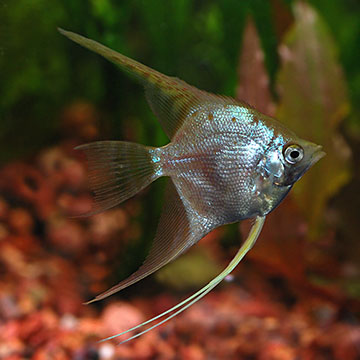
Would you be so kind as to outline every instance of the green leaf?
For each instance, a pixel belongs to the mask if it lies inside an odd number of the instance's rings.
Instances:
[[[280,47],[280,54],[283,62],[276,82],[281,96],[281,100],[277,116],[281,122],[287,125],[301,137],[322,145],[327,155],[294,186],[294,194],[298,203],[309,221],[311,236],[317,235],[321,227],[324,211],[327,201],[350,179],[349,158],[350,152],[345,142],[338,131],[339,126],[349,111],[349,105],[343,73],[337,58],[336,46],[326,25],[313,8],[302,2],[297,2],[294,7],[295,23],[286,36],[284,42]]]
[[[156,275],[157,280],[170,286],[177,289],[193,288],[202,285],[211,280],[220,272],[220,266],[208,255],[201,249],[194,249],[182,256],[157,272]]]

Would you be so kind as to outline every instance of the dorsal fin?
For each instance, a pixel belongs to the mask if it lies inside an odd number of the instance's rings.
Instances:
[[[149,253],[142,266],[135,272],[127,278],[103,293],[97,296],[92,300],[87,303],[89,303],[103,299],[135,283],[151,274],[176,258],[186,250],[202,238],[209,230],[204,227],[199,223],[193,224],[190,220],[183,202],[178,193],[172,180],[169,178],[165,194],[165,200],[156,235]]]
[[[235,100],[214,95],[198,89],[177,78],[167,76],[142,64],[119,53],[95,41],[74,33],[59,28],[60,33],[77,43],[97,53],[118,65],[121,69],[134,76],[144,85],[147,99],[151,108],[160,121],[162,127],[167,135],[171,139],[182,124],[190,110],[198,104],[205,101],[224,101],[224,99],[230,102],[235,102]]]

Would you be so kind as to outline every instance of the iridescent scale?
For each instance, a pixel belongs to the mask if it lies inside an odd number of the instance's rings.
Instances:
[[[161,162],[163,166],[163,175],[171,177],[181,195],[198,214],[206,219],[207,226],[213,228],[221,225],[264,214],[260,213],[260,209],[254,207],[254,197],[256,193],[255,178],[257,174],[255,170],[260,160],[264,155],[276,135],[274,129],[266,125],[257,115],[253,109],[238,105],[227,105],[223,99],[220,103],[210,104],[204,104],[192,110],[187,119],[174,137],[171,143],[161,150]],[[281,136],[282,141],[287,141]]]

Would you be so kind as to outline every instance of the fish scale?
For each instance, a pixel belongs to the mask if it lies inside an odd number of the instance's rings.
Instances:
[[[170,139],[170,143],[159,148],[121,141],[102,141],[78,146],[88,157],[90,183],[94,193],[94,208],[87,215],[92,215],[116,206],[134,195],[161,176],[168,177],[163,208],[159,223],[151,249],[142,266],[127,278],[87,303],[105,298],[144,278],[178,257],[212,230],[220,226],[245,219],[254,218],[255,220],[247,238],[229,265],[216,277],[201,289],[170,309],[139,325],[103,340],[108,340],[138,329],[163,317],[164,319],[124,341],[133,339],[166,322],[198,301],[222,281],[232,271],[254,244],[260,234],[266,215],[275,209],[293,186],[313,164],[325,155],[320,146],[299,138],[290,130],[276,120],[260,113],[250,106],[232,98],[211,94],[187,84],[182,80],[164,75],[97,42],[74,33],[59,29],[62,34],[77,43],[103,56],[137,79],[144,87],[147,100],[163,129]]]
[[[264,127],[253,121],[251,113],[247,113],[246,121],[237,123],[233,121],[234,117],[239,119],[244,112],[242,108],[234,106],[229,109],[222,106],[212,106],[210,109],[206,107],[197,111],[197,116],[190,116],[188,121],[178,131],[170,146],[178,148],[178,153],[171,156],[182,158],[181,166],[174,167],[173,172],[168,174],[164,170],[164,175],[170,175],[176,173],[186,173],[187,181],[191,186],[177,182],[178,190],[180,186],[185,198],[194,198],[194,194],[199,194],[192,203],[195,208],[208,215],[212,214],[215,218],[219,219],[219,224],[224,221],[233,222],[249,217],[249,210],[251,206],[252,189],[255,183],[251,175],[261,155],[258,149],[265,148],[273,137],[273,132],[270,128],[264,136]],[[190,173],[193,167],[204,170],[197,173]],[[209,120],[208,112],[215,115]],[[200,159],[199,154],[209,154]],[[193,162],[194,158],[199,158],[199,163]],[[183,143],[177,139],[187,139]],[[219,209],[219,213],[214,213],[214,209]],[[188,163],[183,161],[187,159],[192,160]],[[233,145],[236,140],[238,145]],[[169,152],[169,147],[164,150]],[[217,176],[211,176],[211,172]]]

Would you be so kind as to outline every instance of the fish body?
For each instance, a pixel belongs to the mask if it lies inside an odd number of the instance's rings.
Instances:
[[[72,40],[105,57],[136,78],[143,84],[148,102],[171,141],[166,146],[157,148],[121,141],[103,141],[79,146],[88,156],[90,182],[95,195],[95,207],[89,214],[94,214],[117,205],[129,198],[158,178],[164,176],[169,177],[162,214],[151,250],[143,265],[129,277],[97,297],[93,301],[102,299],[136,282],[152,273],[177,257],[216,227],[250,218],[256,219],[253,229],[236,257],[220,275],[198,292],[162,315],[181,307],[175,314],[182,311],[203,296],[221,281],[236,265],[251,247],[259,234],[266,215],[276,208],[297,180],[316,162],[324,155],[320,146],[299,138],[291,131],[274,119],[260,113],[250,106],[229,97],[215,95],[198,89],[176,78],[166,76],[94,41],[60,29],[60,32]]]
[[[277,190],[277,195],[270,200],[269,196],[274,194],[273,183],[269,184],[270,188],[265,191],[264,183],[267,177],[264,167],[267,162],[261,163],[261,159],[266,159],[278,147],[285,144],[289,138],[279,134],[271,124],[266,122],[265,118],[261,119],[256,111],[240,104],[229,104],[226,100],[220,98],[218,103],[204,104],[195,109],[188,115],[188,119],[169,145],[160,150],[160,158],[164,160],[162,167],[162,175],[170,176],[184,199],[197,213],[203,217],[205,222],[212,224],[212,228],[237,221],[254,217],[267,215],[281,200],[289,190],[291,185],[283,186]]]
[[[220,97],[211,103],[204,103],[192,109],[183,125],[177,132],[170,144],[154,151],[154,163],[158,160],[159,166],[156,172],[160,176],[170,176],[187,207],[193,209],[197,216],[202,218],[204,232],[222,225],[258,216],[265,216],[279,204],[304,171],[297,171],[297,178],[293,179],[294,168],[287,168],[282,153],[286,144],[295,141],[315,152],[311,162],[316,161],[321,154],[320,147],[297,138],[296,135],[274,120],[241,103],[235,104],[233,100]],[[292,181],[286,181],[292,175]]]

